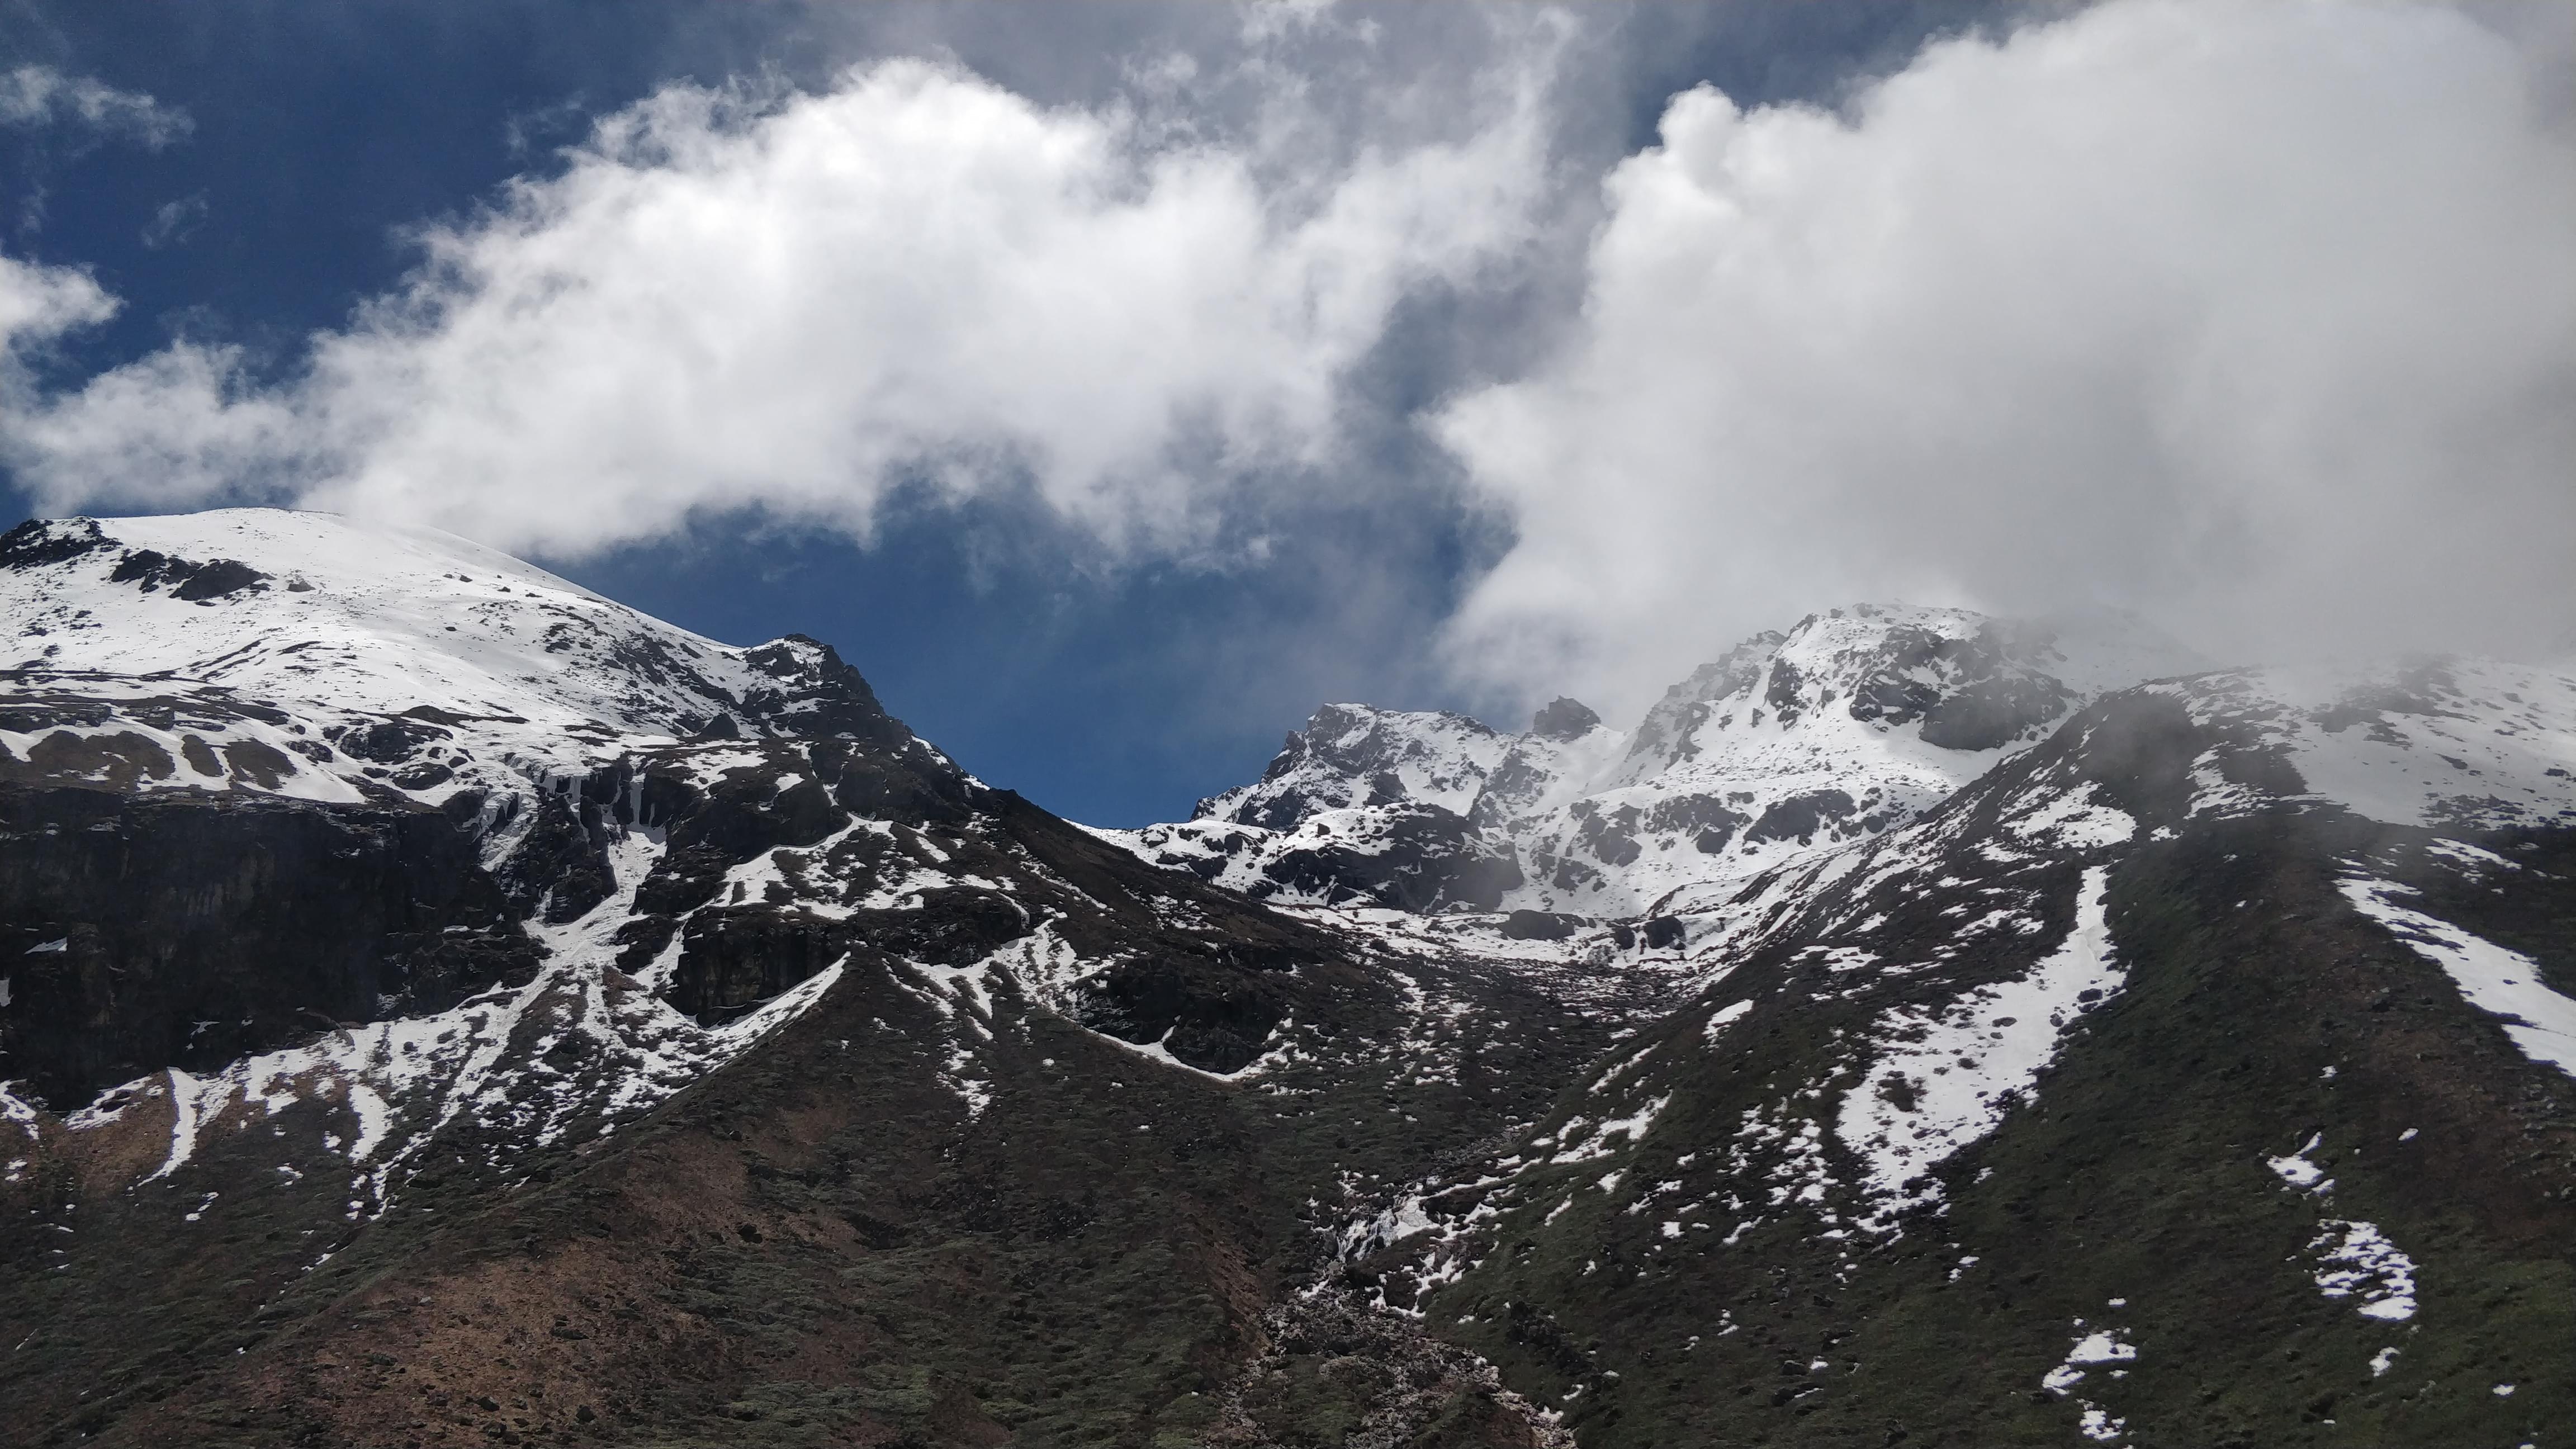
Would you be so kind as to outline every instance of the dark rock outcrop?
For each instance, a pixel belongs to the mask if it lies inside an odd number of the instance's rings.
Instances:
[[[439,1010],[480,988],[531,970],[537,956],[503,894],[479,867],[469,838],[438,812],[368,807],[321,807],[252,795],[177,792],[131,795],[100,789],[0,785],[0,978],[8,979],[9,1010],[0,1016],[0,1053],[39,1098],[66,1111],[102,1088],[166,1066],[201,1070],[293,1040],[322,1026]]]
[[[1578,915],[1519,909],[1508,914],[1500,931],[1507,939],[1524,940],[1561,941],[1570,938],[1576,931],[1591,924],[1586,918]]]
[[[1788,797],[1773,804],[1745,831],[1744,838],[1753,843],[1794,839],[1803,844],[1811,841],[1816,834],[1851,819],[1859,809],[1849,793],[1841,790],[1821,790]]]
[[[1535,712],[1529,732],[1542,738],[1559,741],[1570,741],[1578,739],[1601,724],[1600,716],[1590,708],[1569,697],[1560,697]]]
[[[65,561],[111,545],[97,521],[88,519],[55,520],[29,519],[0,536],[0,568],[22,569]]]
[[[1368,813],[1347,836],[1329,832],[1319,824],[1304,827],[1277,848],[1265,873],[1265,885],[1253,888],[1256,898],[1288,889],[1336,904],[1363,902],[1424,913],[1453,903],[1490,911],[1522,879],[1517,863],[1508,855],[1496,854],[1463,816],[1436,806],[1408,802]]]
[[[214,599],[246,588],[265,586],[272,576],[237,560],[217,559],[201,563],[169,556],[150,548],[129,552],[109,575],[113,581],[137,583],[146,593],[167,587],[176,598],[194,602]]]

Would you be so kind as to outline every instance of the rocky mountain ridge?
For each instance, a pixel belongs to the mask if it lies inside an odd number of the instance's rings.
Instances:
[[[1993,1413],[1972,1442],[2194,1444],[2538,1442],[2549,1415],[2495,1409],[2562,1373],[2560,1261],[2527,1233],[2576,1209],[2576,1122],[2567,1105],[2576,1044],[2576,898],[2567,869],[2576,805],[2563,761],[2576,742],[2576,680],[2512,666],[2449,660],[2335,681],[2242,670],[2113,692],[1911,824],[1777,867],[1688,921],[1704,981],[1693,1002],[1626,1043],[1548,1118],[1484,1158],[1419,1182],[1348,1242],[1353,1275],[1390,1310],[1449,1325],[1539,1401],[1591,1405],[1586,1442],[1722,1441],[1765,1419],[1789,1443],[1901,1442],[1953,1418],[1941,1405],[1963,1336],[1992,1364]],[[1696,1390],[1712,1377],[1749,1404]]]
[[[1191,821],[1110,835],[1148,860],[1287,905],[1336,905],[1363,900],[1413,911],[1523,911],[1607,919],[1663,916],[1721,896],[1766,868],[1813,849],[1875,835],[1916,817],[2107,690],[2204,667],[2196,657],[2128,620],[2097,621],[2081,632],[1984,617],[1964,610],[1855,605],[1752,637],[1671,688],[1631,733],[1612,730],[1576,700],[1557,700],[1511,739],[1461,715],[1329,704],[1289,739],[1260,781],[1203,802]]]
[[[833,649],[798,637],[742,649],[695,637],[460,539],[242,509],[187,518],[35,522],[0,538],[0,620],[21,652],[0,680],[0,1227],[1,1443],[1509,1445],[2541,1443],[2576,1407],[2552,1346],[2576,1333],[2576,678],[2490,661],[2190,673],[1947,611],[1848,609],[1757,640],[1681,684],[1629,735],[1564,700],[1509,738],[1467,720],[1338,707],[1162,843],[1074,826],[981,781],[900,724]]]
[[[786,1415],[812,1425],[1016,1424],[1039,1440],[1179,1397],[1258,1333],[1269,1282],[1309,1249],[1296,1221],[1316,1186],[1492,1130],[1604,1033],[1531,985],[1450,953],[1403,958],[1148,866],[966,772],[900,724],[829,647],[800,637],[739,649],[692,636],[463,540],[316,515],[234,510],[181,518],[31,522],[0,539],[0,610],[24,655],[0,677],[0,1055],[0,1181],[12,1226],[0,1252],[17,1436],[198,1443],[633,1435],[740,1421],[736,1395],[700,1388],[758,1373],[687,1327],[710,1239],[756,1276],[780,1249],[857,1255],[878,1287],[833,1311],[957,1301],[944,1227],[1110,1296],[1156,1327],[1152,1353],[1113,1333],[1071,1363],[920,1344],[869,1352],[882,1391],[836,1388]],[[452,1319],[362,1305],[380,1275],[457,1284],[483,1271],[437,1247],[457,1232],[554,1243],[535,1320],[490,1307]],[[1506,1020],[1563,1025],[1409,1090],[1410,1109],[1363,1135],[1322,1125]],[[1303,1144],[1295,1185],[1248,1193],[1228,1165],[1259,1127]],[[792,1085],[813,1107],[789,1145],[726,1125]],[[429,1336],[374,1348],[370,1390],[333,1382],[351,1342],[385,1322]],[[842,1164],[783,1202],[768,1175],[782,1153]],[[585,1256],[601,1210],[629,1225],[613,1272]],[[947,1407],[966,1361],[995,1363],[983,1406]],[[1514,1420],[1464,1379],[1425,1403]],[[1036,1136],[1071,1156],[1043,1172],[993,1154]],[[710,1158],[717,1183],[673,1191],[670,1151]],[[1041,1214],[1033,1237],[988,1206],[997,1191]],[[577,1180],[571,1218],[530,1204]],[[1006,1340],[1024,1315],[999,1299],[985,1307]],[[1185,1129],[1135,1168],[1156,1124]],[[901,1386],[935,1370],[943,1387],[922,1401]]]

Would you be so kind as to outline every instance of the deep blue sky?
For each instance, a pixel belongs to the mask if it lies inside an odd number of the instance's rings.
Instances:
[[[146,354],[179,333],[243,343],[285,370],[308,332],[333,327],[416,263],[405,229],[471,210],[513,175],[542,171],[588,122],[670,82],[765,74],[804,86],[880,54],[939,52],[1045,103],[1098,101],[1119,84],[1121,60],[1145,40],[1184,46],[1234,23],[1210,6],[1157,5],[924,7],[388,0],[361,6],[258,0],[185,4],[79,0],[0,8],[0,69],[34,63],[151,95],[194,121],[190,138],[158,150],[60,128],[0,128],[0,254],[87,268],[125,307],[48,364],[69,379]],[[1437,622],[1504,539],[1439,483],[1445,463],[1403,422],[1409,412],[1510,353],[1564,297],[1531,295],[1463,315],[1428,299],[1409,311],[1361,378],[1379,423],[1361,426],[1366,464],[1411,486],[1352,490],[1294,520],[1260,564],[1105,568],[1036,506],[897,507],[872,543],[776,531],[754,516],[706,519],[684,543],[548,564],[634,606],[732,643],[801,631],[833,642],[870,677],[892,709],[982,775],[1076,819],[1123,825],[1184,815],[1194,799],[1255,775],[1285,731],[1325,698],[1497,712],[1521,702],[1462,698],[1443,684],[1426,651]],[[1705,80],[1747,104],[1790,98],[1831,103],[1855,77],[1899,64],[1926,34],[1968,25],[1988,6],[1770,4],[1581,9],[1601,61],[1591,161],[1647,143],[1666,97]],[[176,202],[181,226],[150,238],[155,216]],[[13,486],[0,510],[29,511]]]

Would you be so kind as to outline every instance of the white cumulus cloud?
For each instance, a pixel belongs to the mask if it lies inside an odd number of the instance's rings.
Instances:
[[[115,304],[87,273],[73,268],[32,263],[0,256],[0,352],[14,354],[19,348],[45,343],[76,327],[102,322],[114,313]]]
[[[671,533],[701,511],[748,508],[861,533],[891,489],[1026,487],[1119,547],[1187,549],[1202,542],[1225,480],[1253,467],[1311,468],[1331,457],[1337,386],[1411,289],[1462,285],[1524,243],[1545,175],[1545,64],[1491,75],[1449,138],[1357,148],[1319,175],[1248,143],[1180,136],[1121,107],[1049,109],[951,66],[899,59],[851,71],[829,89],[773,96],[675,85],[604,121],[552,174],[522,180],[480,215],[420,233],[425,262],[403,287],[310,344],[309,357],[284,381],[261,381],[236,351],[185,341],[58,395],[19,391],[4,430],[16,476],[46,507],[175,508],[249,496],[431,521],[503,547],[571,552]]]
[[[1561,351],[1522,379],[1456,396],[1431,424],[1518,537],[1454,619],[1449,643],[1462,669],[1501,686],[1579,688],[1625,708],[1734,638],[1852,598],[1905,597],[2027,611],[2092,604],[2141,607],[2224,654],[2315,648],[2547,650],[2576,621],[2576,155],[2558,52],[2434,5],[2108,3],[2000,38],[1941,42],[1834,114],[1801,106],[1745,111],[1707,88],[1673,98],[1655,145],[1611,172],[1580,323]]]

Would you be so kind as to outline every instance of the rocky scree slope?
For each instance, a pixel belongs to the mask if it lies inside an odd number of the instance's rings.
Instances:
[[[670,1434],[803,1442],[1142,1442],[1215,1424],[1225,1376],[1275,1340],[1265,1314],[1329,1239],[1309,1218],[1529,1116],[1616,1024],[1614,982],[1583,1008],[1459,954],[1395,956],[1140,862],[966,772],[901,726],[829,647],[798,637],[737,649],[690,635],[461,539],[307,514],[236,510],[177,518],[33,522],[0,538],[0,612],[19,652],[0,684],[0,1312],[9,1443],[665,1442]],[[1418,1339],[1416,1378],[1396,1394],[1343,1386],[1225,1409],[1238,1429],[1343,1413],[1536,1444],[1545,1430],[1466,1356]]]

